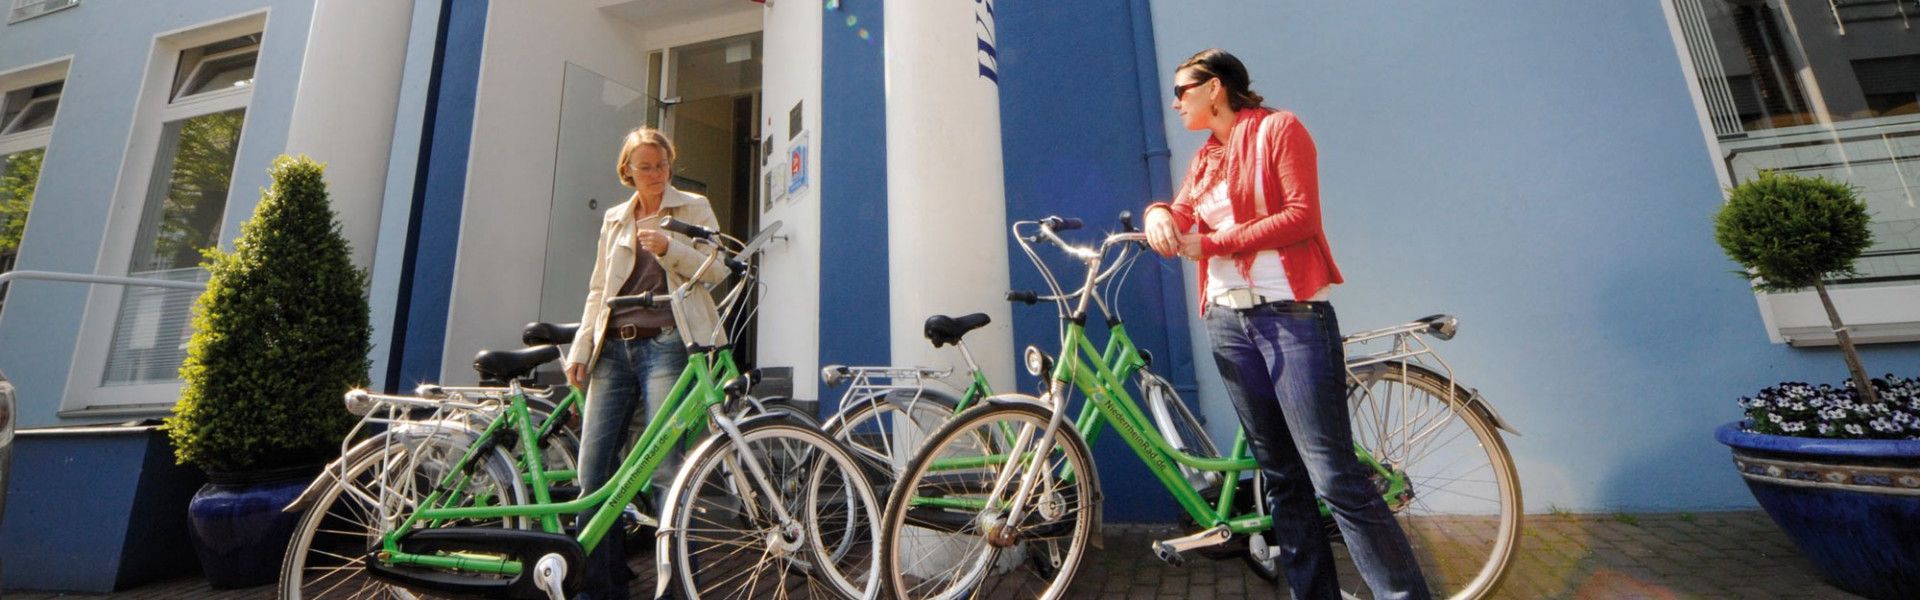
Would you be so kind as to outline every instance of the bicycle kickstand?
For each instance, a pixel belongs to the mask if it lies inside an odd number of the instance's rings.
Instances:
[[[1208,529],[1185,536],[1171,539],[1152,542],[1152,550],[1159,559],[1173,566],[1183,566],[1185,561],[1182,553],[1189,550],[1214,546],[1225,543],[1231,539],[1232,531],[1226,524],[1220,524]]]

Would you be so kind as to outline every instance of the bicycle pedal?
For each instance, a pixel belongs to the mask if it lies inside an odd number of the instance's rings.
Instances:
[[[1185,559],[1178,550],[1164,542],[1156,541],[1151,544],[1153,552],[1157,558],[1172,566],[1179,567],[1183,567],[1185,563]]]
[[[630,504],[622,510],[622,519],[635,527],[652,527],[657,528],[660,524],[655,518],[641,512],[635,507]]]
[[[536,588],[545,592],[550,600],[565,600],[564,583],[568,571],[565,559],[557,554],[546,554],[539,559],[534,570]]]
[[[1232,538],[1232,532],[1228,525],[1222,524],[1185,536],[1153,542],[1152,548],[1156,556],[1165,562],[1177,566],[1183,565],[1185,561],[1183,553],[1190,550],[1215,546],[1226,543]]]

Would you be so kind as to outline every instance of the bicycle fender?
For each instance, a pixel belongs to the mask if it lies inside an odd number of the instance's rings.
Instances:
[[[684,467],[673,477],[667,493],[665,504],[661,506],[657,517],[660,524],[656,532],[656,597],[666,597],[675,579],[672,575],[671,516],[680,511],[679,500],[683,488],[689,484],[693,469]],[[735,421],[735,428],[742,430],[764,422],[782,422],[806,429],[820,431],[819,425],[795,414],[782,411],[770,411]],[[726,437],[718,432],[706,434],[683,459],[683,466],[695,465],[708,453],[716,451],[715,447],[726,441]]]
[[[1470,408],[1477,411],[1498,429],[1518,436],[1522,434],[1496,412],[1492,404],[1476,389],[1468,389],[1469,397],[1467,403]]]
[[[1097,468],[1085,474],[1085,482],[1091,493],[1091,499],[1087,504],[1093,512],[1089,543],[1093,548],[1104,549],[1103,518],[1104,497]],[[1029,405],[1048,411],[1052,411],[1052,406],[1038,398],[1027,394],[1010,393],[990,396],[980,402],[985,405],[996,406]],[[1071,443],[1081,445],[1080,450],[1091,459],[1093,454],[1077,434],[1066,438]],[[1069,428],[1074,424],[1069,420],[1062,425]]]
[[[470,446],[482,432],[465,423],[445,419],[432,421],[397,423],[391,425],[389,430],[354,445],[333,461],[324,466],[316,479],[291,502],[281,512],[295,513],[304,511],[319,494],[338,480],[336,473],[343,472],[347,466],[386,446],[389,439],[398,438],[403,441],[423,439],[429,436],[443,436],[460,445]]]

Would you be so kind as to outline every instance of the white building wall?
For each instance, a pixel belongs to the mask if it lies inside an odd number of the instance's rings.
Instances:
[[[765,12],[765,50],[762,127],[773,137],[773,163],[779,164],[788,151],[788,112],[799,102],[811,154],[808,170],[809,189],[776,203],[762,217],[762,224],[781,220],[784,239],[769,245],[762,262],[761,275],[767,289],[759,318],[759,365],[792,367],[795,398],[819,399],[817,372],[821,364],[818,354],[821,331],[820,316],[820,203],[825,196],[820,184],[820,164],[833,158],[820,155],[822,40],[824,10],[818,0],[788,0],[772,4]]]

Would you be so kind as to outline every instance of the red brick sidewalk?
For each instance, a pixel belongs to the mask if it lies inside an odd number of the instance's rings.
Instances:
[[[1513,599],[1710,598],[1856,599],[1821,582],[1783,534],[1760,512],[1615,515],[1529,515],[1518,557],[1497,597]],[[1270,585],[1257,578],[1239,561],[1193,560],[1180,569],[1156,561],[1147,547],[1151,540],[1178,535],[1169,526],[1109,525],[1104,550],[1093,550],[1073,587],[1072,598],[1168,598],[1232,600],[1275,597]],[[103,597],[118,600],[246,600],[276,597],[272,587],[214,593],[198,576],[133,589]],[[652,569],[640,559],[635,564],[643,574],[634,589],[636,599],[652,593]],[[47,600],[66,596],[36,593],[9,593],[7,600]]]

